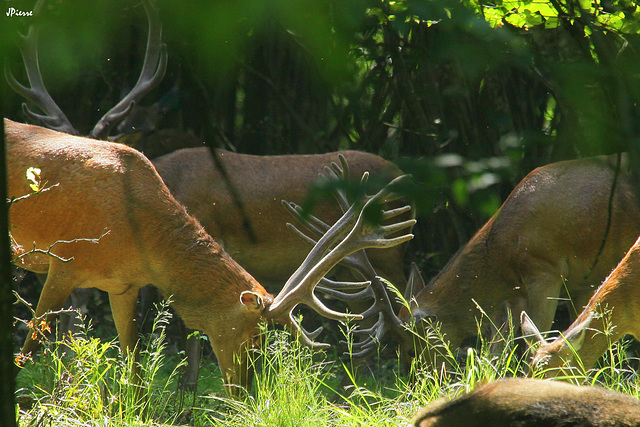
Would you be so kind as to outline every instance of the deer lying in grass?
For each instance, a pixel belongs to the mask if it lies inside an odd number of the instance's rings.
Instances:
[[[538,339],[540,346],[532,359],[532,365],[535,370],[544,369],[547,376],[557,375],[563,371],[563,367],[572,368],[576,354],[585,368],[591,368],[610,345],[621,339],[626,334],[633,335],[636,339],[640,337],[640,310],[637,287],[640,282],[640,237],[621,261],[595,293],[572,325],[558,337],[547,343],[525,311],[521,313],[522,331]]]
[[[531,379],[520,379],[512,378],[499,380],[479,387],[467,394],[451,400],[445,398],[435,401],[424,408],[415,416],[414,423],[415,427],[441,427],[532,426],[576,426],[587,427],[608,426],[640,426],[640,401],[634,397],[600,387],[578,386],[561,382]]]
[[[390,191],[384,189],[364,203],[356,204],[325,234],[275,298],[225,252],[203,228],[172,196],[150,162],[138,152],[123,145],[77,137],[5,119],[9,176],[8,197],[15,198],[31,193],[24,173],[30,168],[40,168],[43,182],[56,186],[47,191],[12,204],[10,214],[10,229],[16,245],[28,252],[34,247],[44,252],[31,252],[18,260],[22,267],[47,276],[35,313],[37,319],[61,307],[73,289],[80,287],[96,287],[109,293],[113,316],[123,350],[133,351],[137,343],[136,306],[138,290],[149,283],[154,284],[164,295],[173,297],[173,306],[188,327],[201,330],[208,335],[230,393],[237,393],[235,386],[248,387],[252,371],[247,365],[247,352],[257,344],[258,325],[261,321],[272,320],[288,324],[310,345],[316,345],[290,316],[296,304],[305,303],[326,317],[339,320],[357,319],[362,316],[345,314],[329,310],[312,294],[316,285],[328,271],[349,254],[370,247],[388,247],[407,242],[413,235],[407,234],[392,238],[386,236],[413,226],[415,220],[404,221],[385,226],[374,226],[365,221],[361,212],[383,202]],[[29,354],[37,347],[38,332],[34,330],[26,340],[22,353]],[[390,220],[409,211],[409,206],[384,213],[383,218]]]
[[[510,311],[517,314],[524,310],[546,331],[551,327],[559,298],[570,297],[577,310],[584,306],[595,288],[614,267],[640,234],[640,213],[626,156],[609,156],[554,163],[535,170],[522,180],[495,214],[424,288],[413,287],[410,307],[401,309],[398,320],[390,308],[384,308],[386,321],[410,325],[414,319],[419,326],[422,320],[438,322],[452,349],[468,344],[475,345],[478,333],[476,319],[482,320],[483,332],[488,338],[498,331],[506,332]],[[415,344],[406,345],[401,352],[408,362],[414,354],[423,354],[433,362],[437,355],[425,342],[417,339]],[[489,318],[484,318],[477,306],[481,307]],[[418,330],[424,337],[428,331]],[[414,342],[408,337],[405,342]]]

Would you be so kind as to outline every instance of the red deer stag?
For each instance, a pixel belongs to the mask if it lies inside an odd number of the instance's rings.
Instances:
[[[542,337],[535,324],[524,311],[521,315],[521,319],[523,332],[536,337],[541,345],[533,357],[532,364],[533,370],[544,369],[547,376],[553,376],[563,372],[563,367],[570,368],[577,354],[585,368],[592,367],[609,346],[628,334],[640,339],[639,319],[640,309],[637,287],[640,282],[640,237],[617,266],[594,294],[582,312],[570,327],[558,337],[547,343]]]
[[[588,427],[609,426],[628,427],[640,425],[640,400],[631,396],[598,387],[572,385],[562,382],[528,379],[509,378],[496,381],[479,387],[467,394],[451,400],[446,398],[440,399],[428,405],[417,414],[413,422],[416,427],[460,427],[510,426],[531,427],[575,426]]]
[[[291,325],[310,346],[315,344],[291,317],[291,312],[298,303],[305,303],[326,317],[339,320],[361,318],[329,310],[313,294],[314,288],[327,272],[350,253],[369,247],[388,247],[407,242],[413,235],[407,234],[391,238],[385,237],[414,225],[415,219],[382,226],[373,226],[364,220],[363,211],[384,201],[390,190],[384,189],[363,203],[353,205],[323,237],[288,281],[275,299],[221,248],[171,195],[151,163],[137,151],[123,145],[78,137],[5,119],[9,176],[9,196],[14,198],[31,193],[24,172],[33,167],[41,169],[42,182],[57,186],[11,205],[10,228],[15,243],[28,253],[18,261],[25,269],[48,274],[35,313],[37,319],[60,307],[74,288],[81,287],[96,287],[109,293],[112,311],[122,349],[132,352],[137,342],[136,305],[138,290],[149,283],[154,284],[165,296],[172,296],[173,306],[188,327],[205,331],[218,359],[229,393],[237,394],[236,384],[244,388],[250,384],[251,371],[247,366],[247,351],[257,344],[258,322],[272,320]],[[28,354],[37,347],[37,330],[26,339],[22,352]],[[383,218],[390,220],[409,211],[410,206],[385,212]]]
[[[546,329],[551,328],[559,298],[570,298],[579,311],[593,293],[593,288],[605,278],[640,234],[640,214],[626,156],[613,156],[554,163],[534,170],[518,184],[496,214],[460,249],[437,276],[424,288],[414,288],[409,309],[403,307],[397,319],[388,307],[383,308],[388,321],[411,324],[413,317],[418,325],[422,319],[437,322],[453,350],[473,340],[473,345],[478,334],[476,319],[483,317],[476,305],[480,306],[489,318],[482,321],[487,335],[495,333],[494,326],[502,331],[507,324],[510,311],[517,314],[526,309],[535,323]],[[416,340],[416,344],[402,348],[402,355],[409,361],[414,354],[424,354],[425,341]],[[438,357],[433,351],[424,355],[432,362]],[[407,337],[404,342],[413,341]]]

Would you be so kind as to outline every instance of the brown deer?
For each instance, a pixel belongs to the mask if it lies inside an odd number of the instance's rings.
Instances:
[[[124,145],[78,137],[5,119],[9,176],[9,196],[14,199],[30,192],[24,172],[31,168],[41,168],[41,180],[51,186],[50,190],[12,204],[10,214],[10,228],[13,239],[23,255],[16,260],[23,268],[48,275],[34,316],[40,318],[63,304],[73,289],[80,287],[95,287],[108,293],[122,350],[133,351],[137,342],[136,305],[138,289],[150,283],[173,300],[173,306],[188,327],[204,331],[208,336],[219,363],[227,389],[232,395],[237,393],[235,386],[246,387],[250,384],[251,370],[247,365],[247,351],[258,344],[258,324],[265,320],[274,320],[291,326],[308,345],[318,346],[291,317],[291,310],[302,302],[323,315],[336,320],[358,319],[362,316],[335,312],[323,305],[312,292],[327,272],[349,254],[370,247],[388,247],[407,242],[413,235],[405,234],[390,238],[385,237],[413,226],[415,220],[402,221],[383,226],[375,226],[366,221],[363,212],[382,203],[390,195],[387,187],[363,203],[355,203],[322,237],[275,298],[225,252],[203,228],[172,196],[150,162],[138,152]],[[22,352],[27,355],[37,347],[38,333],[35,329],[25,342]],[[409,206],[383,213],[383,218],[391,220],[411,210]]]
[[[338,153],[307,155],[258,156],[216,150],[212,154],[207,147],[182,149],[152,160],[158,172],[171,192],[240,265],[271,290],[278,290],[304,258],[309,249],[306,243],[289,231],[283,218],[286,214],[279,201],[285,200],[302,205],[325,167],[337,158]],[[385,183],[401,175],[401,171],[392,163],[372,154],[355,151],[341,151],[348,163],[352,180],[357,180],[366,170],[379,183]],[[400,245],[389,249],[369,251],[369,257],[378,274],[404,290],[406,280],[403,269],[403,258],[406,245]],[[335,222],[342,213],[331,199],[320,199],[313,208],[313,214],[326,222]]]
[[[496,381],[479,387],[469,393],[451,400],[444,398],[431,403],[417,413],[412,424],[418,427],[458,427],[513,426],[528,427],[579,426],[583,427],[612,426],[640,426],[640,400],[631,396],[596,386],[579,386],[557,381],[509,378]]]
[[[553,341],[546,342],[526,312],[522,312],[521,319],[523,332],[537,338],[541,345],[533,357],[532,366],[535,370],[544,369],[544,373],[548,376],[558,375],[565,368],[570,370],[577,355],[586,369],[592,367],[609,346],[628,334],[632,335],[636,338],[640,337],[637,318],[640,308],[636,287],[640,280],[640,239],[638,239],[621,261],[594,294],[584,309],[569,328]]]
[[[422,320],[439,323],[452,349],[471,343],[475,344],[478,333],[476,319],[482,319],[483,333],[488,336],[506,330],[511,311],[517,314],[524,310],[545,330],[551,327],[560,298],[570,298],[579,312],[597,286],[615,266],[640,233],[640,213],[626,156],[615,155],[554,163],[534,170],[519,183],[498,211],[424,288],[414,287],[409,308],[401,309],[398,320],[388,307],[384,309],[385,317],[393,322],[401,321],[409,326],[414,320],[421,328],[430,322],[420,325]],[[415,345],[408,345],[401,351],[406,360],[423,353],[424,340],[416,340]],[[436,352],[426,352],[425,356],[433,362],[437,357]],[[483,319],[478,306],[489,316]],[[426,335],[425,329],[417,332]]]

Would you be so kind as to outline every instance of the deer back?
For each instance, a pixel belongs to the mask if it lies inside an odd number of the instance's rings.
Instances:
[[[288,215],[281,205],[281,199],[302,205],[324,167],[337,159],[337,153],[310,155],[257,156],[216,150],[217,164],[207,148],[191,148],[180,150],[153,160],[155,166],[174,196],[202,223],[206,230],[216,238],[238,263],[263,283],[281,285],[304,259],[309,250],[309,246],[288,230],[284,219]],[[364,171],[369,171],[374,179],[385,183],[400,175],[400,170],[393,164],[375,155],[347,150],[344,155],[349,164],[351,179],[357,181]],[[369,249],[371,260],[379,274],[401,287],[405,284],[402,259],[406,244],[382,250]],[[312,213],[329,224],[334,222],[343,214],[330,197],[318,201]],[[232,193],[236,192],[237,200]]]
[[[497,426],[515,425],[520,426],[636,426],[640,424],[640,401],[634,397],[599,387],[577,386],[561,382],[530,379],[520,379],[512,378],[497,381],[481,386],[469,393],[452,400],[444,398],[425,407],[415,416],[414,425],[418,427]]]

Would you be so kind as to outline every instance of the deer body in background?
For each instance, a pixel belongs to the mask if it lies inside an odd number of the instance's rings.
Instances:
[[[311,247],[287,229],[285,219],[287,214],[279,201],[285,200],[302,205],[324,167],[337,159],[337,153],[304,155],[258,156],[215,150],[219,165],[214,161],[208,147],[183,149],[152,160],[158,172],[171,192],[237,262],[271,291],[278,290],[305,257]],[[348,163],[352,180],[357,180],[366,170],[371,178],[385,183],[402,174],[395,165],[373,154],[354,151],[342,151]],[[403,290],[406,282],[403,269],[403,257],[406,244],[382,250],[369,250],[369,257],[378,274]],[[332,198],[319,200],[312,211],[313,215],[329,223],[336,221],[342,213]],[[236,192],[240,206],[234,198],[232,191]]]
[[[452,350],[468,344],[475,345],[478,333],[477,320],[482,320],[482,334],[490,336],[498,332],[508,332],[510,312],[517,314],[524,310],[546,331],[552,326],[559,298],[571,298],[573,318],[582,309],[597,286],[617,264],[640,233],[640,213],[626,156],[615,155],[554,163],[534,170],[519,183],[495,215],[453,257],[427,286],[414,288],[409,310],[403,307],[395,321],[411,324],[413,319],[419,325],[423,319],[438,322]],[[412,354],[422,354],[426,343],[415,340],[417,344],[405,346],[401,353],[410,361]],[[385,309],[386,318],[392,320],[394,316],[390,309]],[[437,355],[427,351],[426,355],[432,363]],[[485,312],[489,319],[484,318],[477,305]]]
[[[258,324],[264,320],[273,320],[289,325],[310,345],[315,345],[290,315],[296,304],[305,303],[323,315],[336,320],[357,319],[361,317],[330,311],[313,294],[315,286],[343,257],[369,247],[387,247],[404,243],[413,236],[409,234],[391,238],[385,236],[413,226],[414,220],[378,227],[365,223],[361,212],[372,205],[381,203],[389,193],[383,190],[360,205],[349,209],[320,240],[275,298],[225,252],[193,217],[174,199],[149,161],[137,151],[123,145],[78,137],[5,119],[9,175],[9,197],[14,199],[31,193],[24,173],[30,168],[41,168],[41,179],[50,189],[11,204],[10,228],[17,252],[23,254],[15,261],[24,268],[47,276],[35,314],[36,320],[53,310],[60,308],[75,287],[96,287],[109,293],[111,307],[122,349],[132,351],[137,343],[136,305],[139,288],[151,283],[173,300],[173,306],[189,328],[202,330],[208,335],[230,393],[237,394],[235,386],[248,387],[252,371],[247,365],[247,351],[257,344]],[[37,348],[37,330],[27,338],[23,350],[24,355]],[[409,206],[382,215],[388,220],[410,210]]]
[[[532,363],[535,369],[545,369],[545,375],[552,376],[561,373],[563,366],[571,367],[577,354],[586,370],[592,367],[610,345],[622,338],[626,334],[633,335],[636,339],[640,337],[640,293],[637,288],[640,283],[640,237],[621,261],[595,293],[586,306],[571,326],[557,338],[548,343],[543,339],[534,322],[523,311],[521,319],[523,332],[537,337],[541,345],[534,356]]]
[[[482,321],[485,328],[491,321],[499,327],[508,321],[508,310],[518,315],[523,309],[528,312],[535,323],[547,331],[552,325],[559,298],[571,298],[574,310],[569,310],[572,318],[582,309],[598,284],[609,274],[640,233],[640,211],[632,184],[626,157],[621,157],[620,172],[616,175],[617,159],[616,155],[555,163],[534,170],[519,183],[498,211],[449,262],[437,276],[415,296],[410,313],[404,309],[400,317],[409,322],[411,314],[418,319],[431,318],[441,323],[442,329],[454,349],[478,334],[475,318],[481,318],[476,302],[490,317]]]
[[[634,397],[600,387],[571,385],[563,382],[528,379],[509,378],[496,381],[479,387],[467,394],[451,400],[445,398],[435,401],[424,408],[415,416],[414,423],[415,427],[457,427],[514,426],[529,427],[576,426],[586,427],[609,426],[640,426],[640,401]]]

